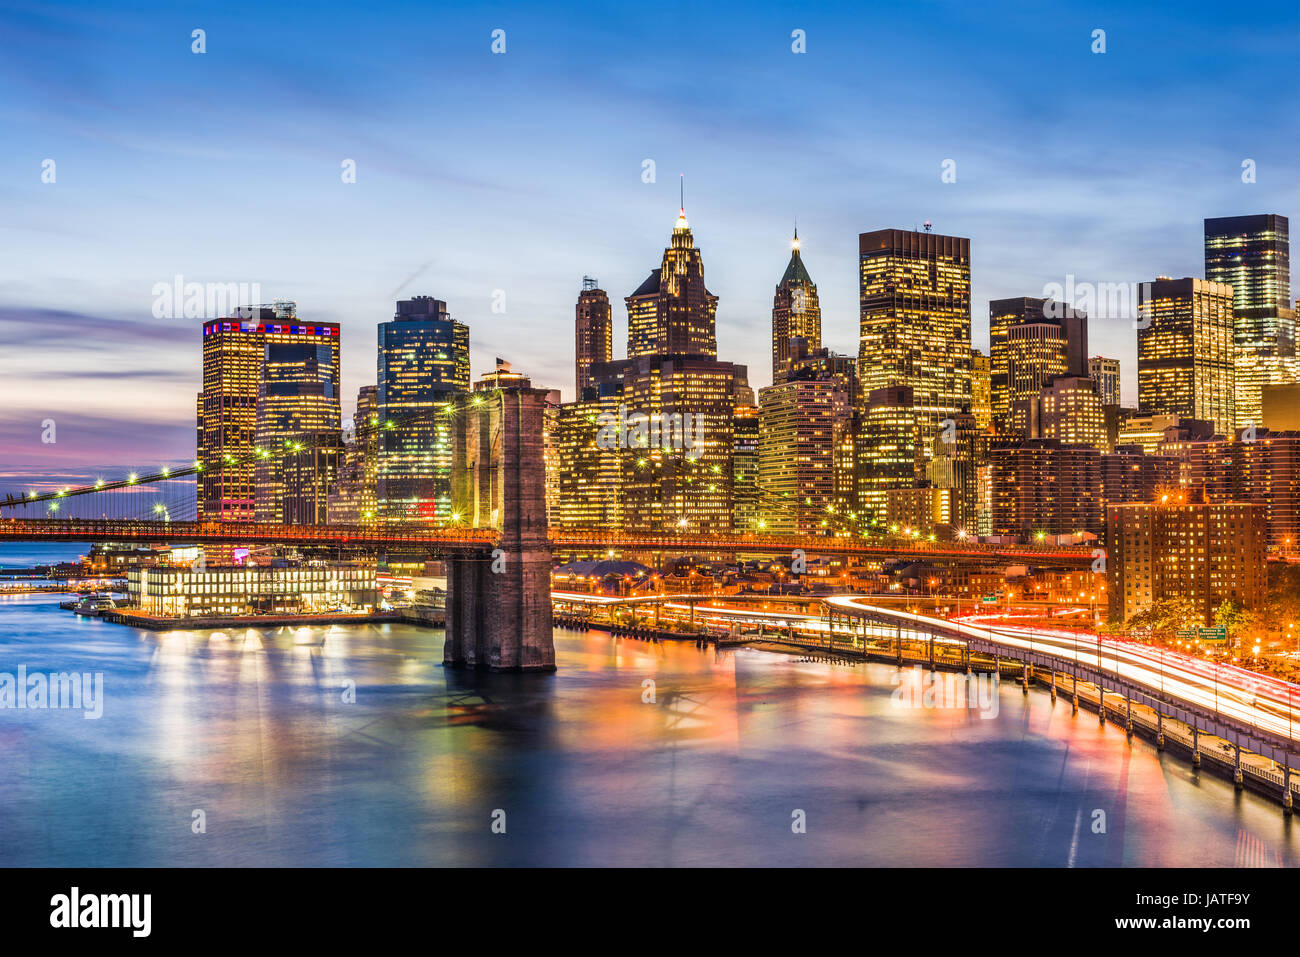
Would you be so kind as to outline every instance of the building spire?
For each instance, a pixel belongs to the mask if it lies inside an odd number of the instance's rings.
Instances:
[[[674,227],[674,234],[684,231],[689,232],[689,224],[685,216],[684,207],[684,174],[679,174],[679,199],[680,203],[679,216]]]

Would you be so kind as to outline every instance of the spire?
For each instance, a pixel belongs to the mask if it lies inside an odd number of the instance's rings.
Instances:
[[[802,261],[796,223],[792,245],[791,258],[779,284],[782,285],[793,282],[809,286],[815,285]]]
[[[674,228],[674,232],[681,230],[689,230],[689,224],[685,216],[684,207],[684,174],[679,174],[679,200],[680,206],[679,211],[679,215]]]

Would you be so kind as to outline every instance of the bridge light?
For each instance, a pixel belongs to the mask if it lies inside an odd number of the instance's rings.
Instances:
[[[35,491],[29,491],[28,496],[31,499],[35,499],[37,494]]]
[[[136,482],[137,478],[137,473],[130,473],[128,477],[128,483],[132,483]]]
[[[97,489],[102,488],[103,484],[104,484],[102,479],[97,479],[94,487]]]
[[[57,512],[58,508],[58,504],[54,502],[50,502],[48,510],[52,513]]]

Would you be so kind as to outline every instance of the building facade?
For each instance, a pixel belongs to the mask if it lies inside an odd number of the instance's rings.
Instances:
[[[422,521],[442,524],[450,521],[450,465],[449,426],[443,413],[453,395],[470,390],[469,327],[451,318],[444,302],[425,295],[398,302],[393,320],[378,324],[378,356],[376,406],[381,430],[378,449],[377,510],[381,521]]]
[[[1165,413],[1211,421],[1219,434],[1230,435],[1236,424],[1235,397],[1235,366],[1232,286],[1199,278],[1160,279],[1139,286],[1138,369],[1139,409],[1145,413]]]
[[[775,290],[771,320],[772,338],[772,368],[773,382],[777,381],[781,363],[791,357],[791,339],[802,339],[809,352],[821,348],[821,312],[817,290],[801,258],[799,241],[796,228],[792,245],[791,257],[784,273]]]
[[[1265,519],[1263,506],[1238,502],[1206,501],[1197,490],[1184,490],[1174,493],[1162,493],[1155,501],[1108,506],[1106,528],[1109,618],[1121,623],[1163,601],[1180,600],[1190,601],[1204,624],[1212,623],[1215,609],[1226,600],[1247,608],[1261,608],[1266,594]]]
[[[607,293],[599,287],[595,279],[584,277],[583,286],[575,307],[575,397],[581,398],[583,392],[590,384],[590,370],[594,364],[608,362],[613,358],[612,345],[613,326],[611,305]]]

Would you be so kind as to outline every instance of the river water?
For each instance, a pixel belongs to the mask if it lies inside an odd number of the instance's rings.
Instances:
[[[440,631],[393,625],[217,632],[145,632],[59,611],[56,597],[0,597],[0,673],[70,671],[103,673],[103,715],[94,720],[75,710],[0,709],[0,865],[735,865],[1288,866],[1297,863],[1300,841],[1278,807],[1146,744],[1038,692],[1026,696],[1010,681],[994,690],[997,710],[899,706],[896,669],[886,665],[830,665],[747,649],[731,652],[613,639],[603,633],[556,630],[558,673],[549,676],[483,675],[442,669]]]

